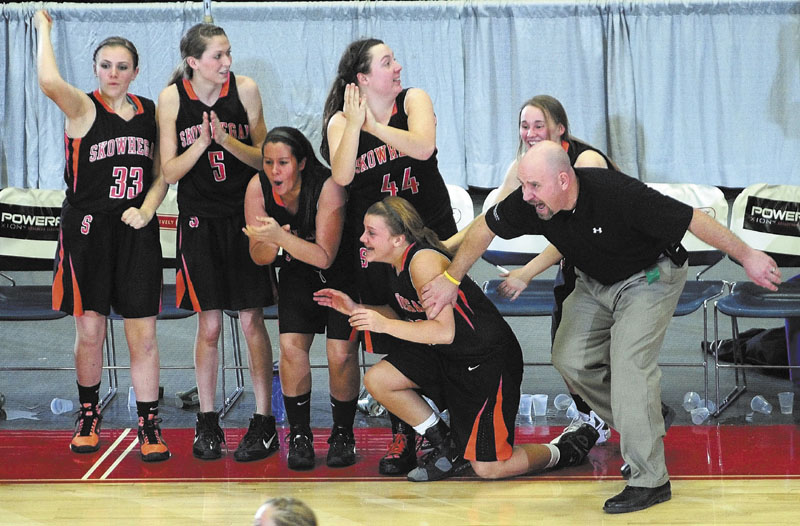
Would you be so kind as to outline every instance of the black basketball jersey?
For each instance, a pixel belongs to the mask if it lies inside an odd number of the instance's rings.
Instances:
[[[348,187],[349,193],[348,217],[356,227],[356,232],[360,235],[362,231],[363,218],[369,206],[389,196],[400,196],[409,201],[422,217],[426,225],[437,233],[441,239],[445,239],[456,233],[448,191],[439,170],[435,150],[429,159],[423,161],[414,159],[395,149],[371,134],[361,130],[354,178]],[[404,89],[396,98],[393,113],[387,125],[404,130],[408,130],[408,116],[405,110],[404,103],[408,89]]]
[[[464,276],[459,288],[457,302],[454,308],[455,336],[451,344],[434,346],[437,352],[445,353],[450,359],[471,361],[506,347],[503,342],[515,337],[510,327],[493,304],[469,276]],[[390,306],[405,321],[420,321],[428,319],[411,277],[410,266],[415,255],[422,250],[438,250],[428,246],[415,243],[408,247],[404,256],[400,272],[390,272],[390,284],[393,296]]]
[[[265,211],[281,225],[290,225],[291,232],[301,238],[312,243],[316,242],[316,216],[319,198],[323,187],[328,178],[304,178],[302,182],[303,188],[300,194],[300,200],[297,214],[290,213],[279,195],[274,192],[267,176],[262,170],[258,174],[264,199]],[[335,260],[325,272],[330,273],[345,271],[345,262],[350,261],[350,251],[346,248],[351,246],[343,236]],[[281,269],[299,269],[304,268],[315,271],[320,269],[296,259],[284,250],[281,263]]]
[[[99,213],[120,214],[130,207],[140,207],[153,180],[153,157],[157,133],[154,102],[149,99],[128,94],[128,100],[135,108],[135,115],[128,121],[124,120],[107,105],[98,90],[87,94],[95,105],[96,115],[94,123],[83,138],[70,138],[65,134],[66,163],[64,177],[67,186],[66,199],[69,204],[81,210]]]
[[[213,141],[203,155],[189,172],[178,183],[178,202],[181,213],[206,217],[222,217],[242,213],[246,187],[255,170]],[[184,153],[199,136],[203,120],[203,113],[214,111],[228,134],[245,144],[252,145],[247,113],[239,98],[235,75],[229,72],[229,78],[222,87],[218,99],[213,106],[208,106],[198,99],[188,79],[176,82],[179,95],[179,108],[176,120],[177,144],[177,155]]]
[[[570,138],[570,141],[562,141],[562,145],[566,144],[567,146],[565,149],[568,155],[571,165],[574,167],[578,157],[585,151],[593,151],[600,155],[606,162],[608,169],[615,170],[614,165],[605,153],[594,147],[575,138]]]

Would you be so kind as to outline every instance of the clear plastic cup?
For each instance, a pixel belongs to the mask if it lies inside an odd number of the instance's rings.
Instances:
[[[698,405],[698,407],[706,407],[712,413],[714,413],[716,409],[716,405],[713,400],[708,399],[710,400],[701,399]]]
[[[520,398],[518,414],[522,417],[527,418],[531,417],[533,398],[534,395],[528,394],[521,394]]]
[[[567,394],[562,393],[555,396],[553,403],[554,403],[554,407],[558,410],[564,410],[569,409],[570,405],[574,403],[571,396]]]
[[[73,410],[73,404],[72,400],[65,399],[59,398],[54,398],[51,402],[51,409],[52,413],[57,414],[62,414]]]
[[[778,397],[780,406],[780,410],[782,414],[792,414],[793,410],[794,392],[779,392]]]
[[[569,407],[567,409],[565,415],[572,420],[573,420],[579,416],[579,412],[576,405],[573,401]]]
[[[761,395],[757,395],[752,398],[750,406],[753,411],[758,412],[764,414],[770,414],[772,410],[772,405]]]
[[[702,424],[706,420],[707,420],[710,414],[708,408],[704,407],[699,407],[691,410],[691,416],[692,422],[696,425]]]
[[[683,407],[688,413],[700,406],[700,402],[701,400],[700,396],[697,392],[692,391],[685,393],[683,400]]]
[[[533,416],[545,416],[547,412],[547,408],[548,396],[547,394],[532,394]]]

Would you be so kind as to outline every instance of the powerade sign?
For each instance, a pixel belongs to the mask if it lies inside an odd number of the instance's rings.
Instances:
[[[744,228],[754,231],[787,236],[800,237],[800,202],[780,201],[749,196],[747,202],[744,220]]]
[[[6,238],[47,241],[54,241],[58,239],[61,207],[28,206],[4,203],[0,203],[0,238]]]

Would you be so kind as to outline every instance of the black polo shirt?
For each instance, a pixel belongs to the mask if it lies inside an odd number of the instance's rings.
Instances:
[[[579,193],[576,208],[571,211],[561,211],[545,222],[537,216],[535,208],[523,200],[521,187],[486,212],[486,223],[493,232],[503,238],[508,239],[527,234],[542,234],[576,267],[601,283],[610,285],[652,266],[667,248],[681,240],[691,222],[693,211],[691,207],[652,189],[636,179],[611,170],[595,168],[575,168],[579,184]]]

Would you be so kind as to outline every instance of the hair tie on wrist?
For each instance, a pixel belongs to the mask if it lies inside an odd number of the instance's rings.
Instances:
[[[462,281],[457,280],[453,277],[445,270],[443,273],[446,279],[450,280],[449,281],[457,286],[460,286],[461,282]]]

